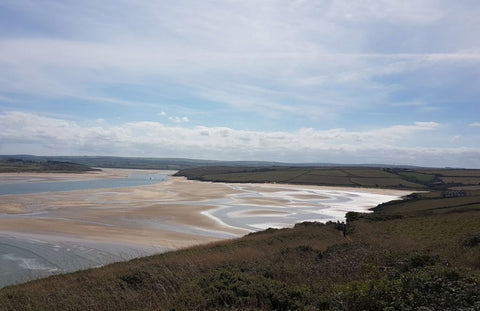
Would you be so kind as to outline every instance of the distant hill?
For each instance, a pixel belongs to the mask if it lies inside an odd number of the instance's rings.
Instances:
[[[50,160],[42,161],[37,161],[24,159],[12,158],[5,159],[0,159],[0,173],[15,172],[40,172],[44,173],[63,172],[72,172],[76,173],[78,172],[97,171],[100,169],[95,169],[83,164],[76,163],[64,161],[54,161]]]
[[[297,184],[331,186],[379,188],[387,188],[428,190],[469,190],[480,189],[480,170],[470,169],[438,169],[404,168],[394,167],[390,168],[378,167],[345,166],[335,167],[323,167],[319,166],[309,167],[281,166],[257,167],[213,166],[207,167],[189,168],[178,171],[174,176],[182,176],[195,180],[220,182],[260,183],[269,182]]]
[[[11,158],[41,162],[48,161],[73,162],[93,167],[114,168],[147,169],[158,169],[179,170],[189,168],[215,166],[246,167],[267,167],[271,166],[310,167],[342,167],[346,166],[365,167],[390,167],[415,168],[412,166],[401,166],[377,164],[363,164],[349,165],[329,163],[290,163],[270,161],[225,161],[179,158],[132,157],[100,156],[44,156],[22,155],[0,155],[0,160],[5,160]]]

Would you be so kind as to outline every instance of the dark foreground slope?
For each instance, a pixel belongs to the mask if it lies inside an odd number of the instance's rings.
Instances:
[[[480,310],[480,193],[473,191],[445,199],[445,193],[435,192],[421,194],[407,200],[379,206],[374,214],[348,214],[347,237],[343,236],[338,224],[302,223],[291,229],[275,230],[271,229],[237,239],[111,265],[101,268],[52,277],[0,290],[0,310]]]

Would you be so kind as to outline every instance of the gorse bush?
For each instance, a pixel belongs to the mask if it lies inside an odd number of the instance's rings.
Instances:
[[[480,246],[480,233],[476,234],[472,234],[465,237],[462,242],[462,245],[467,248],[471,248],[473,247]]]
[[[437,270],[439,271],[419,271],[401,274],[394,278],[385,278],[378,280],[369,280],[357,282],[351,282],[337,287],[335,291],[335,297],[329,308],[335,310],[367,310],[480,310],[480,283],[472,278],[460,278],[458,274],[447,271]]]
[[[173,309],[178,310],[185,310],[189,309],[202,310],[212,309],[223,310],[248,310],[252,309],[259,310],[296,310],[305,307],[311,299],[311,294],[307,288],[290,286],[284,282],[276,280],[267,273],[259,274],[248,270],[240,269],[236,266],[224,266],[216,269],[198,280],[191,283],[179,294]]]

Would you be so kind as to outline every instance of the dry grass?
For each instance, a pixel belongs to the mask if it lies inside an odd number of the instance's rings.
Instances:
[[[480,183],[480,177],[460,177],[457,176],[453,177],[442,177],[440,178],[443,182],[448,184],[449,183],[461,184],[468,185],[479,185]]]
[[[435,170],[419,170],[419,172],[427,174],[431,174],[443,176],[447,176],[466,177],[480,177],[480,170],[478,169],[437,169]]]
[[[406,188],[421,189],[425,187],[420,184],[408,181],[398,178],[351,178],[351,182],[363,187],[367,187],[394,188]]]

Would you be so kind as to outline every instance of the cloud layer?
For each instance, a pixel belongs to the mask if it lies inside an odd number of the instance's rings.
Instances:
[[[0,133],[0,152],[29,153],[52,155],[87,155],[110,154],[125,156],[148,156],[181,157],[188,155],[193,158],[207,158],[221,160],[263,160],[297,162],[370,163],[409,164],[432,166],[441,165],[474,167],[478,165],[479,148],[442,148],[408,147],[409,144],[419,144],[418,137],[425,135],[429,137],[435,136],[441,125],[433,122],[417,122],[407,125],[399,125],[360,132],[354,132],[341,129],[322,131],[306,128],[293,132],[267,132],[236,130],[224,127],[208,127],[200,126],[189,128],[167,125],[157,122],[132,122],[119,125],[106,125],[102,119],[93,124],[81,124],[61,119],[41,116],[20,112],[10,112],[0,115],[0,122],[6,130]]]

